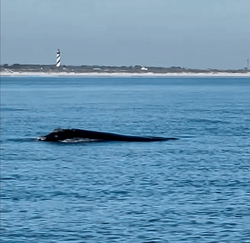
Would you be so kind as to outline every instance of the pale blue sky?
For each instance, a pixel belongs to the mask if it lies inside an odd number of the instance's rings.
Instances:
[[[198,68],[243,68],[250,57],[250,0],[1,0],[1,63],[11,64],[15,63],[30,64],[51,64],[55,63],[56,52],[57,48],[61,49],[62,64],[69,65],[127,65],[162,66],[166,67],[175,66]]]

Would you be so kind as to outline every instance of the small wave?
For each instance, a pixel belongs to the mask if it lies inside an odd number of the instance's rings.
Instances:
[[[38,140],[35,138],[15,138],[13,139],[7,139],[4,141],[11,142],[33,142]]]
[[[13,108],[1,107],[1,111],[12,111],[10,112],[17,111],[23,111],[26,109],[17,108]]]
[[[14,178],[8,177],[2,177],[1,179],[0,177],[0,181],[13,180],[14,180]]]
[[[218,120],[203,119],[190,119],[191,122],[207,123],[211,123],[215,124],[216,123],[227,124],[230,122]]]

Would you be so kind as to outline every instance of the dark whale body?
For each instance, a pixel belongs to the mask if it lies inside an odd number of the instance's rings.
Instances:
[[[86,130],[76,129],[55,129],[55,130],[48,134],[37,138],[37,140],[42,141],[56,142],[68,140],[83,141],[116,141],[137,142],[145,142],[162,141],[177,139],[175,138],[151,137],[149,137],[129,136],[110,133],[99,132]]]

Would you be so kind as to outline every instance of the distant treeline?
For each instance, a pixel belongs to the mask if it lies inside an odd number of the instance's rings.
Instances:
[[[210,72],[217,73],[221,72],[225,73],[243,73],[248,71],[247,68],[243,69],[230,69],[226,70],[216,69],[194,69],[175,66],[169,67],[165,67],[143,66],[139,65],[131,66],[111,66],[89,65],[74,66],[72,65],[64,65],[57,67],[54,65],[43,65],[23,64],[19,64],[18,63],[11,65],[5,64],[0,66],[2,71],[33,72],[64,72],[87,73],[91,72],[104,73],[212,73]]]

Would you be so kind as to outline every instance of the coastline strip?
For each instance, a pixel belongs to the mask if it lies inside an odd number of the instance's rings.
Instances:
[[[250,72],[244,73],[227,73],[229,72],[222,73],[224,72],[218,73],[184,73],[186,72],[180,73],[154,73],[150,72],[144,73],[108,73],[102,72],[104,73],[96,72],[85,73],[65,72],[2,72],[1,71],[0,76],[5,77],[250,77]]]

